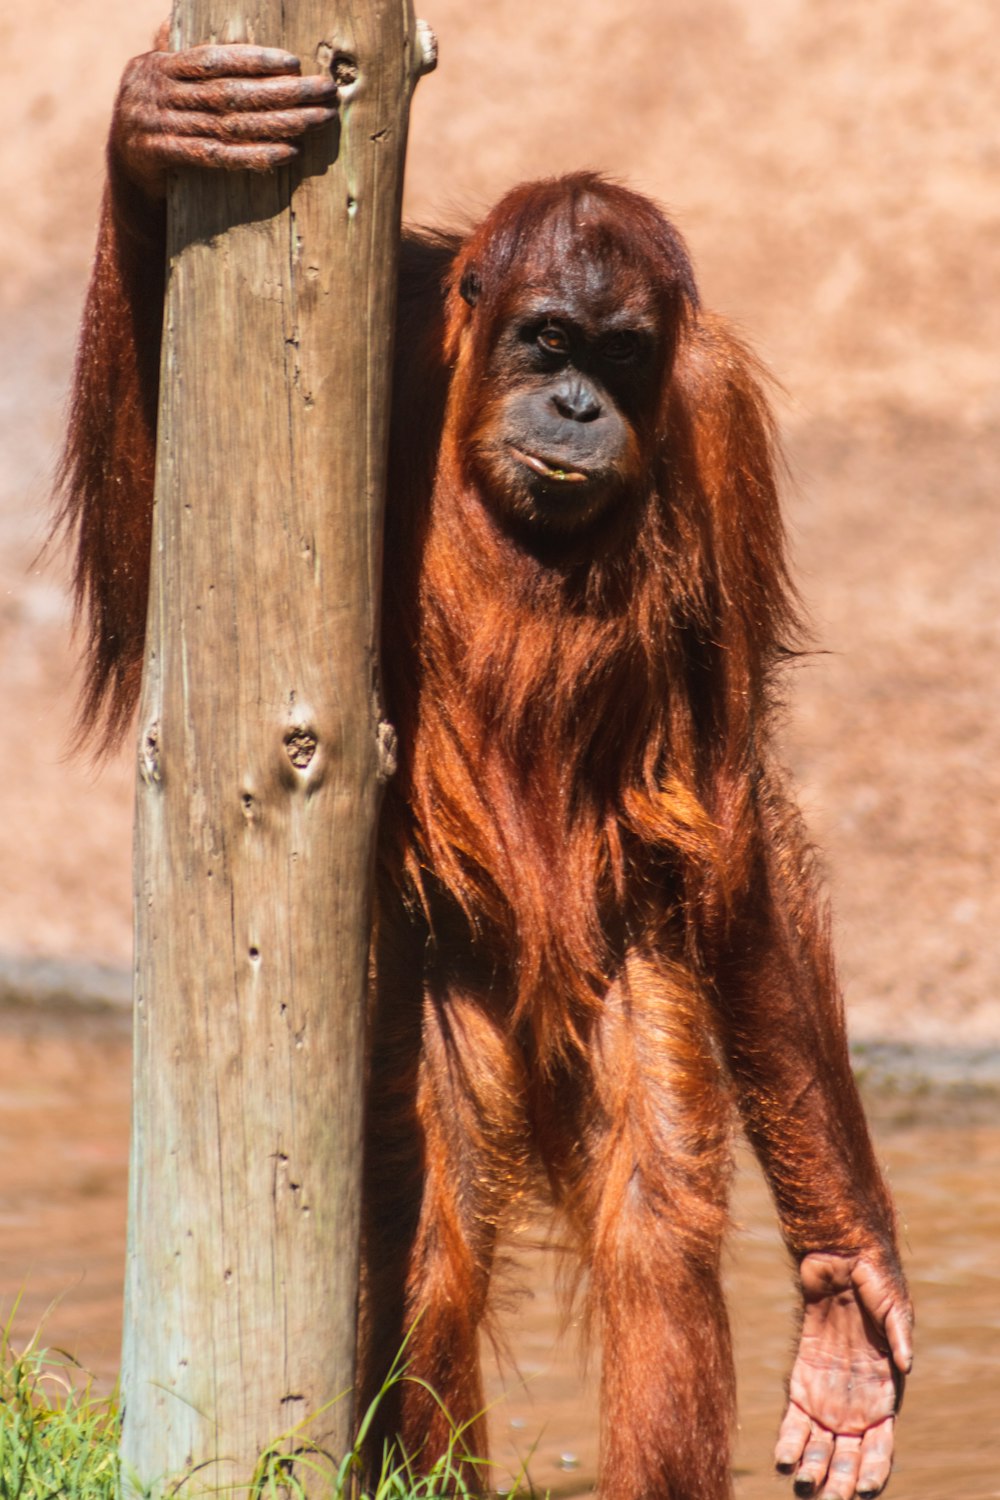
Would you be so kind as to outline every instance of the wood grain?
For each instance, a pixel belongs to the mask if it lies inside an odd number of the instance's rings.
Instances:
[[[391,733],[380,721],[377,644],[381,524],[402,174],[410,95],[421,65],[410,4],[265,0],[241,12],[214,0],[176,0],[171,44],[243,39],[295,51],[306,72],[330,65],[358,78],[343,91],[339,121],[309,140],[301,165],[269,175],[193,173],[172,185],[151,607],[140,732],[136,846],[135,1086],[123,1366],[125,1462],[146,1482],[197,1470],[190,1488],[245,1484],[259,1451],[309,1418],[284,1450],[309,1442],[336,1459],[350,1443],[356,1318],[363,1035],[374,835],[381,783],[391,768]]]

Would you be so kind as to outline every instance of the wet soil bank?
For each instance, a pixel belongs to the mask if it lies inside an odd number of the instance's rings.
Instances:
[[[1000,1400],[1000,1093],[996,1054],[867,1047],[861,1069],[879,1147],[896,1195],[919,1318],[916,1372],[907,1392],[893,1489],[899,1500],[980,1500],[1000,1496],[1000,1450],[995,1429]],[[119,1009],[66,1019],[54,1006],[0,1008],[0,1303],[5,1318],[21,1293],[13,1324],[15,1340],[26,1340],[41,1322],[44,1344],[68,1350],[107,1387],[119,1368],[131,1061],[127,1015]],[[536,1485],[562,1496],[589,1494],[596,1461],[595,1378],[581,1379],[573,1325],[562,1338],[552,1250],[526,1243],[521,1249],[518,1280],[530,1289],[506,1319],[512,1359],[491,1382],[495,1457],[514,1469],[527,1456]],[[794,1304],[788,1272],[763,1183],[745,1152],[741,1152],[728,1275],[741,1385],[736,1492],[740,1500],[764,1500],[787,1490],[770,1472],[770,1456],[791,1350]]]

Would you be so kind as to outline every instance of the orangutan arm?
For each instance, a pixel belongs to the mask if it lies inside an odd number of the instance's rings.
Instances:
[[[249,46],[203,46],[176,53],[167,52],[165,27],[153,49],[127,64],[116,101],[107,153],[107,178],[92,276],[84,309],[66,439],[59,475],[60,504],[56,524],[76,537],[75,601],[86,630],[86,674],[79,718],[83,736],[94,732],[105,749],[119,741],[131,721],[139,690],[148,589],[160,351],[165,281],[166,177],[172,168],[196,166],[267,171],[296,157],[301,134],[328,122],[335,113],[336,85],[328,73],[301,78],[298,59],[281,50]]]
[[[799,818],[775,775],[759,783],[756,808],[759,844],[720,968],[724,1042],[744,1123],[774,1194],[785,1239],[798,1265],[804,1304],[803,1328],[775,1458],[782,1472],[795,1473],[797,1486],[811,1484],[832,1500],[877,1494],[888,1480],[898,1393],[912,1362],[912,1312],[897,1252],[893,1208],[876,1159],[850,1064],[842,1003],[836,979],[825,912]]]
[[[147,599],[160,345],[164,290],[165,206],[148,199],[124,173],[112,140],[93,269],[82,320],[65,445],[61,461],[59,525],[74,533],[77,547],[74,580],[77,614],[86,621],[87,671],[80,712],[80,727],[86,734],[100,725],[102,744],[115,744],[129,723],[138,694]]]

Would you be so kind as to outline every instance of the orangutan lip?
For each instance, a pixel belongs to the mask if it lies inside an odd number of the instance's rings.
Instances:
[[[526,453],[511,445],[511,451],[515,458],[542,478],[560,483],[578,484],[587,482],[589,477],[585,472],[561,468],[537,456]]]

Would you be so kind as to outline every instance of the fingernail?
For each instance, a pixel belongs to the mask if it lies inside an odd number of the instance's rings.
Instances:
[[[794,1494],[802,1500],[810,1500],[815,1492],[815,1482],[810,1479],[799,1479],[794,1482],[793,1489]]]

